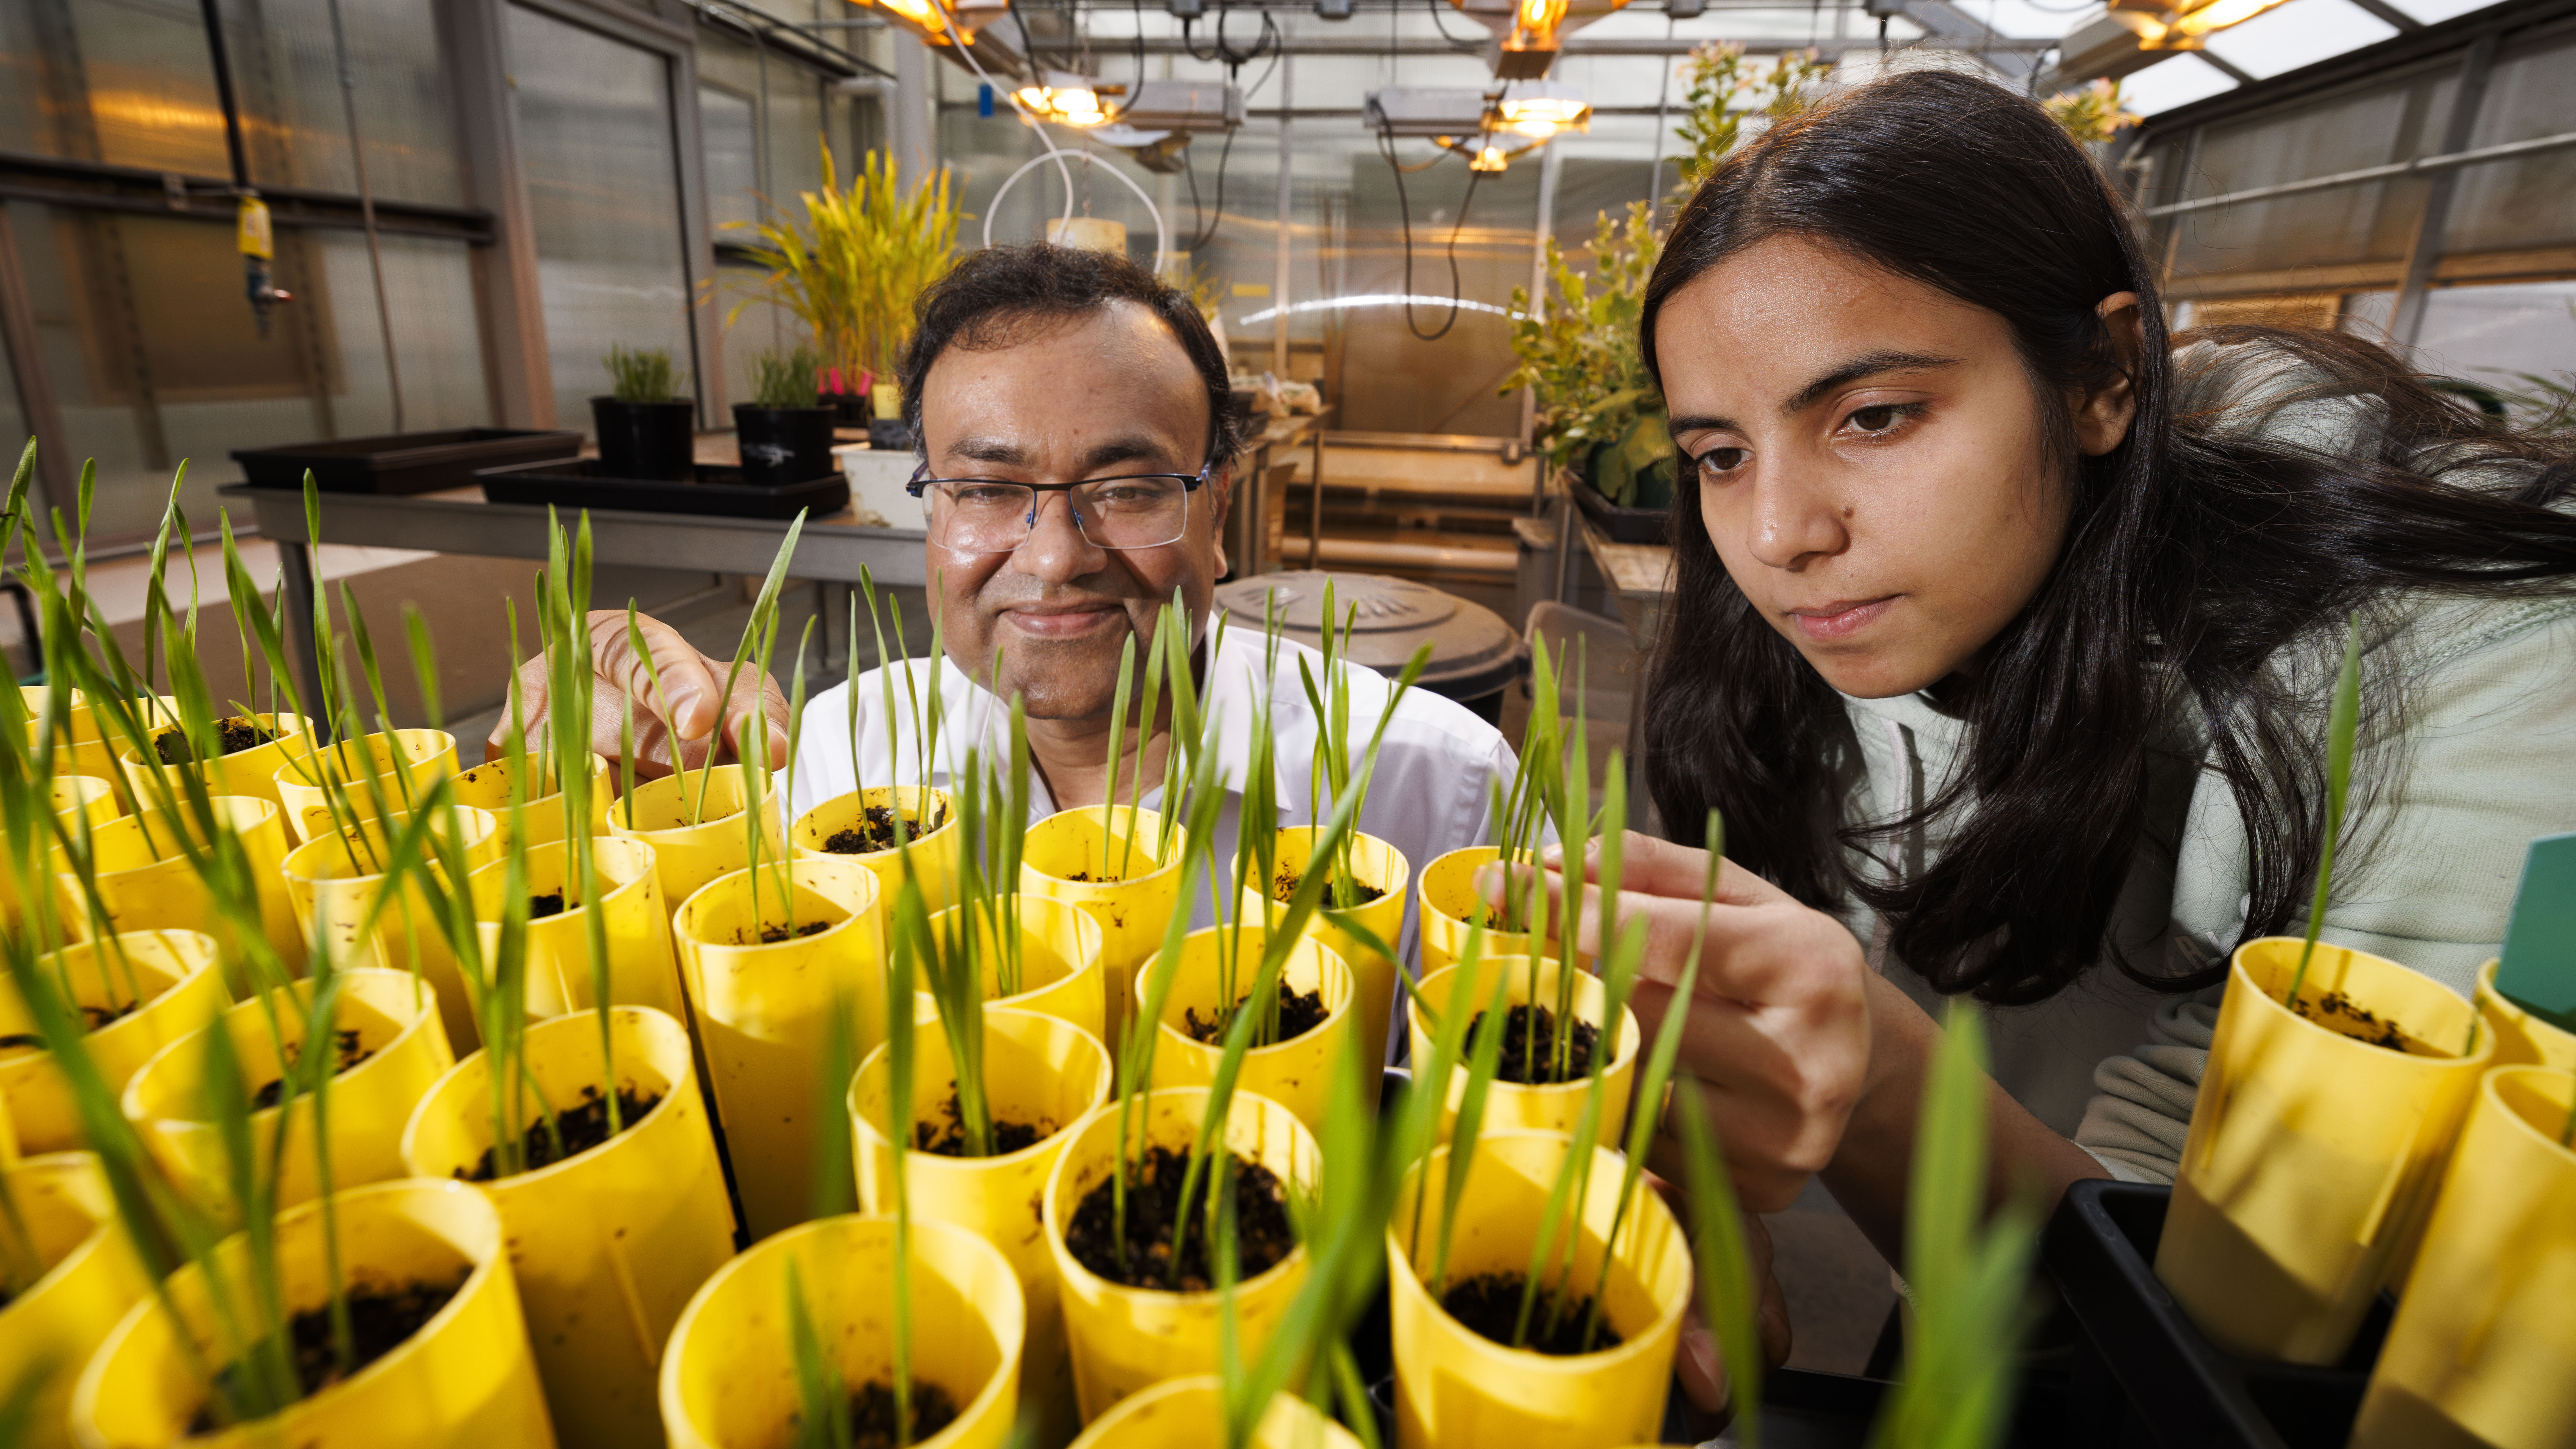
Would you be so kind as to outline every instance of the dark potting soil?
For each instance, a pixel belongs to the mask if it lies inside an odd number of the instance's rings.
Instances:
[[[938,1107],[939,1122],[919,1121],[915,1123],[915,1149],[947,1157],[965,1157],[967,1141],[957,1097],[953,1090]],[[1035,1123],[1012,1121],[996,1117],[991,1121],[992,1156],[1002,1156],[1024,1150],[1054,1134],[1057,1125],[1043,1119]]]
[[[2303,995],[2290,1004],[2292,1012],[2358,1042],[2407,1054],[2438,1058],[2457,1055],[2407,1035],[2395,1022],[2381,1017],[2340,991],[2331,991],[2314,1000]]]
[[[1491,1341],[1511,1345],[1526,1281],[1525,1274],[1490,1273],[1455,1281],[1441,1298],[1443,1308],[1459,1323]],[[1584,1327],[1594,1300],[1588,1295],[1559,1304],[1555,1293],[1542,1289],[1531,1312],[1529,1350],[1552,1356],[1572,1356],[1617,1347],[1622,1339],[1604,1321],[1588,1346],[1584,1341]]]
[[[217,722],[216,727],[221,754],[228,756],[272,742],[279,736],[246,719],[232,717]],[[160,734],[154,742],[161,763],[172,765],[193,762],[195,756],[184,730],[173,729]]]
[[[353,1029],[334,1032],[337,1044],[338,1059],[334,1069],[335,1077],[370,1058],[373,1051],[360,1046],[360,1034]],[[277,1106],[283,1095],[284,1083],[282,1076],[257,1089],[250,1101],[253,1110],[262,1110]],[[300,1055],[300,1043],[289,1048],[288,1055],[292,1058]]]
[[[444,1284],[416,1283],[398,1288],[356,1286],[346,1294],[354,1348],[352,1374],[406,1343],[461,1290],[470,1272]],[[330,1313],[327,1304],[293,1314],[288,1327],[297,1377],[303,1394],[308,1397],[344,1377],[334,1351]],[[219,1417],[220,1396],[212,1396],[190,1420],[189,1435],[207,1434],[224,1426]],[[228,1381],[239,1368],[230,1364],[218,1374]]]
[[[1076,871],[1058,878],[1068,882],[1077,883],[1115,884],[1124,882],[1124,877],[1105,874],[1095,875],[1087,871]]]
[[[84,1019],[86,1031],[94,1032],[113,1022],[130,1015],[141,1007],[138,1001],[111,1007],[99,1007],[84,1005],[77,1007]],[[0,1050],[23,1048],[41,1050],[45,1046],[41,1035],[34,1033],[0,1034]]]
[[[1564,1073],[1556,1072],[1554,1013],[1546,1006],[1515,1005],[1507,1011],[1497,1080],[1526,1085],[1560,1083],[1583,1079],[1588,1076],[1599,1033],[1595,1025],[1578,1019],[1573,1024]],[[1471,1050],[1487,1014],[1480,1012],[1469,1022],[1464,1050]]]
[[[1317,990],[1296,993],[1285,980],[1278,983],[1279,1019],[1278,1035],[1268,1046],[1294,1039],[1320,1026],[1329,1014]],[[1203,1019],[1194,1008],[1185,1010],[1184,1028],[1194,1041],[1213,1046],[1222,1043],[1237,1017],[1251,999],[1248,995],[1227,1008]]]
[[[760,944],[774,944],[789,940],[790,932],[784,924],[763,924],[759,931]],[[816,920],[797,926],[793,933],[795,937],[801,938],[813,936],[831,928],[836,922],[825,920]]]
[[[1364,882],[1353,882],[1353,899],[1346,901],[1338,899],[1339,892],[1335,885],[1328,883],[1321,895],[1319,908],[1326,910],[1348,910],[1374,902],[1384,897],[1385,891]],[[1287,903],[1303,881],[1299,873],[1283,870],[1272,881],[1272,894],[1275,901]]]
[[[943,1430],[956,1419],[959,1410],[950,1395],[939,1385],[915,1378],[909,1394],[910,1434],[899,1440],[896,1434],[896,1404],[890,1381],[871,1381],[850,1395],[849,1406],[852,1449],[895,1449],[899,1442],[917,1443]]]
[[[1172,1255],[1172,1229],[1188,1166],[1187,1152],[1149,1146],[1132,1168],[1127,1190],[1126,1257],[1122,1263],[1116,1252],[1113,1183],[1105,1178],[1081,1198],[1067,1232],[1069,1250],[1088,1270],[1109,1281],[1136,1288],[1165,1289]],[[1238,1282],[1251,1279],[1285,1258],[1295,1245],[1281,1181],[1267,1168],[1236,1154],[1233,1159]],[[1179,1263],[1178,1290],[1188,1292],[1208,1292],[1215,1287],[1208,1246],[1205,1194],[1217,1171],[1211,1162],[1187,1208],[1188,1232]]]
[[[565,893],[558,891],[546,894],[532,894],[529,898],[529,920],[543,919],[562,914],[566,907]]]
[[[529,1123],[522,1140],[524,1171],[536,1171],[606,1143],[610,1137],[606,1104],[595,1085],[581,1088],[582,1103],[556,1114],[551,1125],[542,1120]],[[662,1094],[642,1095],[630,1086],[621,1086],[616,1093],[621,1126],[631,1129],[663,1100]],[[487,1148],[471,1170],[460,1168],[453,1174],[460,1180],[478,1182],[493,1181],[498,1169],[495,1150]]]
[[[896,848],[895,832],[897,812],[892,806],[865,806],[858,825],[835,832],[824,843],[825,850],[832,853],[847,854],[875,853]],[[916,814],[905,812],[902,817],[905,835],[914,841],[945,826],[949,815],[944,805],[935,806],[929,825],[924,827]]]

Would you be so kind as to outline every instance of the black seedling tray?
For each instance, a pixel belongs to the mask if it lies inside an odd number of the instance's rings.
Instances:
[[[2195,1328],[2151,1268],[2172,1190],[2166,1187],[2092,1180],[2074,1184],[2044,1233],[2041,1259],[2080,1329],[2071,1369],[2069,1443],[2190,1449],[2336,1449],[2347,1441],[2393,1307],[2386,1295],[2373,1307],[2342,1364],[2320,1368],[2249,1362],[2225,1353]]]
[[[774,488],[743,484],[738,467],[696,464],[696,481],[631,480],[599,476],[594,458],[483,469],[476,474],[490,503],[554,505],[567,509],[609,510],[786,520],[803,511],[817,518],[842,512],[848,505],[850,488],[841,474]]]
[[[1581,510],[1610,541],[1627,544],[1661,545],[1668,542],[1669,510],[1661,508],[1638,508],[1617,506],[1581,477],[1568,475],[1565,480],[1565,489]]]
[[[234,451],[251,487],[299,489],[309,468],[320,491],[410,495],[472,485],[479,470],[573,457],[581,451],[582,435],[574,431],[473,428],[301,443],[273,448]]]

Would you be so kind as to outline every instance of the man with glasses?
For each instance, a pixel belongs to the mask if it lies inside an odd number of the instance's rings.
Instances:
[[[923,500],[930,597],[943,625],[945,659],[915,682],[942,692],[946,714],[935,785],[974,747],[1003,744],[1010,697],[1024,698],[1033,771],[1031,817],[1103,802],[1110,789],[1106,759],[1122,647],[1138,642],[1138,685],[1161,605],[1178,595],[1192,633],[1203,697],[1222,722],[1219,763],[1233,792],[1218,831],[1219,852],[1231,853],[1255,701],[1270,693],[1281,824],[1305,824],[1316,729],[1297,666],[1318,656],[1284,641],[1273,673],[1265,661],[1259,618],[1232,620],[1216,658],[1207,658],[1213,588],[1226,567],[1221,541],[1235,450],[1226,361],[1192,302],[1120,256],[1037,244],[976,252],[924,296],[902,374],[906,410],[924,455],[908,489]],[[1512,771],[1513,754],[1497,732],[1458,704],[1417,688],[1395,705],[1360,827],[1402,850],[1417,872],[1439,853],[1491,840],[1490,793]],[[796,766],[795,813],[864,785],[914,784],[906,677],[896,676],[897,719],[886,719],[880,670],[860,677],[856,739],[843,683],[809,702]],[[647,620],[641,628],[674,707],[668,723],[636,705],[639,770],[663,773],[674,737],[691,765],[734,746],[757,701],[770,726],[773,761],[786,751],[785,704],[773,681],[741,681],[718,747],[714,703],[728,662],[703,658],[668,627]],[[620,712],[650,694],[625,638],[624,613],[594,614],[600,750],[616,753]],[[1160,719],[1140,748],[1130,727],[1118,780],[1140,763],[1151,809],[1170,737]],[[1359,668],[1352,687],[1353,733],[1364,742],[1393,697],[1391,684]],[[526,677],[528,698],[542,701],[542,672]]]

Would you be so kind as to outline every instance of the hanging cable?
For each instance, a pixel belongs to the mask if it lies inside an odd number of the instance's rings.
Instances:
[[[1183,250],[1195,253],[1212,241],[1215,231],[1222,221],[1226,173],[1236,129],[1229,128],[1222,146],[1218,173],[1215,210],[1211,214],[1201,207],[1195,167],[1184,165],[1192,195],[1193,219],[1190,238]],[[1279,63],[1279,54],[1274,52],[1263,74],[1243,93],[1247,100],[1262,87],[1275,72]],[[1229,66],[1228,84],[1239,84],[1241,65]]]
[[[1441,340],[1453,328],[1462,308],[1463,288],[1456,256],[1456,247],[1482,173],[1470,166],[1470,178],[1446,251],[1451,280],[1448,315],[1437,329],[1426,333],[1416,321],[1413,282],[1413,241],[1410,228],[1409,203],[1404,178],[1408,169],[1396,160],[1391,129],[1380,129],[1379,146],[1394,175],[1399,201],[1403,256],[1403,305],[1407,329],[1419,340],[1430,342]],[[1477,148],[1482,149],[1488,130],[1480,125]],[[1425,164],[1412,170],[1429,169]]]
[[[1445,0],[1425,0],[1431,13],[1435,27],[1441,38],[1455,49],[1464,52],[1475,52],[1482,50],[1482,43],[1472,37],[1462,39],[1450,35],[1446,30],[1441,13]]]
[[[354,98],[357,82],[348,52],[339,0],[330,0],[328,6],[343,102],[344,116],[361,204],[361,219],[371,267],[377,312],[384,346],[390,399],[392,432],[399,435],[407,430],[404,400],[372,192]]]

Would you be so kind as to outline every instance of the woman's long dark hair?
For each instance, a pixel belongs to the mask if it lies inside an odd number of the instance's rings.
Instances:
[[[2153,280],[2123,205],[2097,167],[2032,101],[1956,73],[1916,72],[1881,80],[1776,126],[1723,161],[1681,211],[1647,289],[1641,345],[1652,368],[1659,308],[1693,278],[1766,238],[1797,235],[2001,315],[2053,420],[2047,440],[2074,492],[2068,534],[2053,572],[1944,705],[1965,717],[1962,768],[1911,817],[1863,827],[1839,819],[1858,761],[1842,699],[1750,605],[1714,552],[1689,478],[1674,497],[1675,594],[1647,680],[1646,775],[1662,819],[1686,823],[1722,809],[1732,856],[1809,904],[1828,909],[1856,896],[1886,919],[1891,953],[1944,991],[2015,1004],[2049,997],[2104,955],[2106,930],[2148,824],[2149,776],[2159,751],[2195,756],[2204,743],[2243,815],[2251,855],[2249,935],[2274,932],[2304,911],[2322,841],[2321,716],[2266,663],[2299,636],[2421,588],[2469,593],[2560,592],[2576,573],[2576,517],[2553,510],[2576,485],[2567,447],[2501,430],[2423,383],[2386,350],[2334,332],[2215,328],[2209,341],[2264,344],[2317,379],[2312,396],[2360,395],[2376,428],[2358,457],[2338,457],[2220,436],[2177,408],[2178,380]],[[2140,296],[2145,345],[2130,374],[2138,408],[2125,443],[2098,459],[2077,456],[2064,399],[2122,367],[2095,306],[2122,290]],[[1938,818],[1949,835],[1936,861],[1901,880],[1846,863]],[[2166,989],[2192,989],[2222,978],[2223,962],[2175,974],[2110,951],[2126,973]]]

